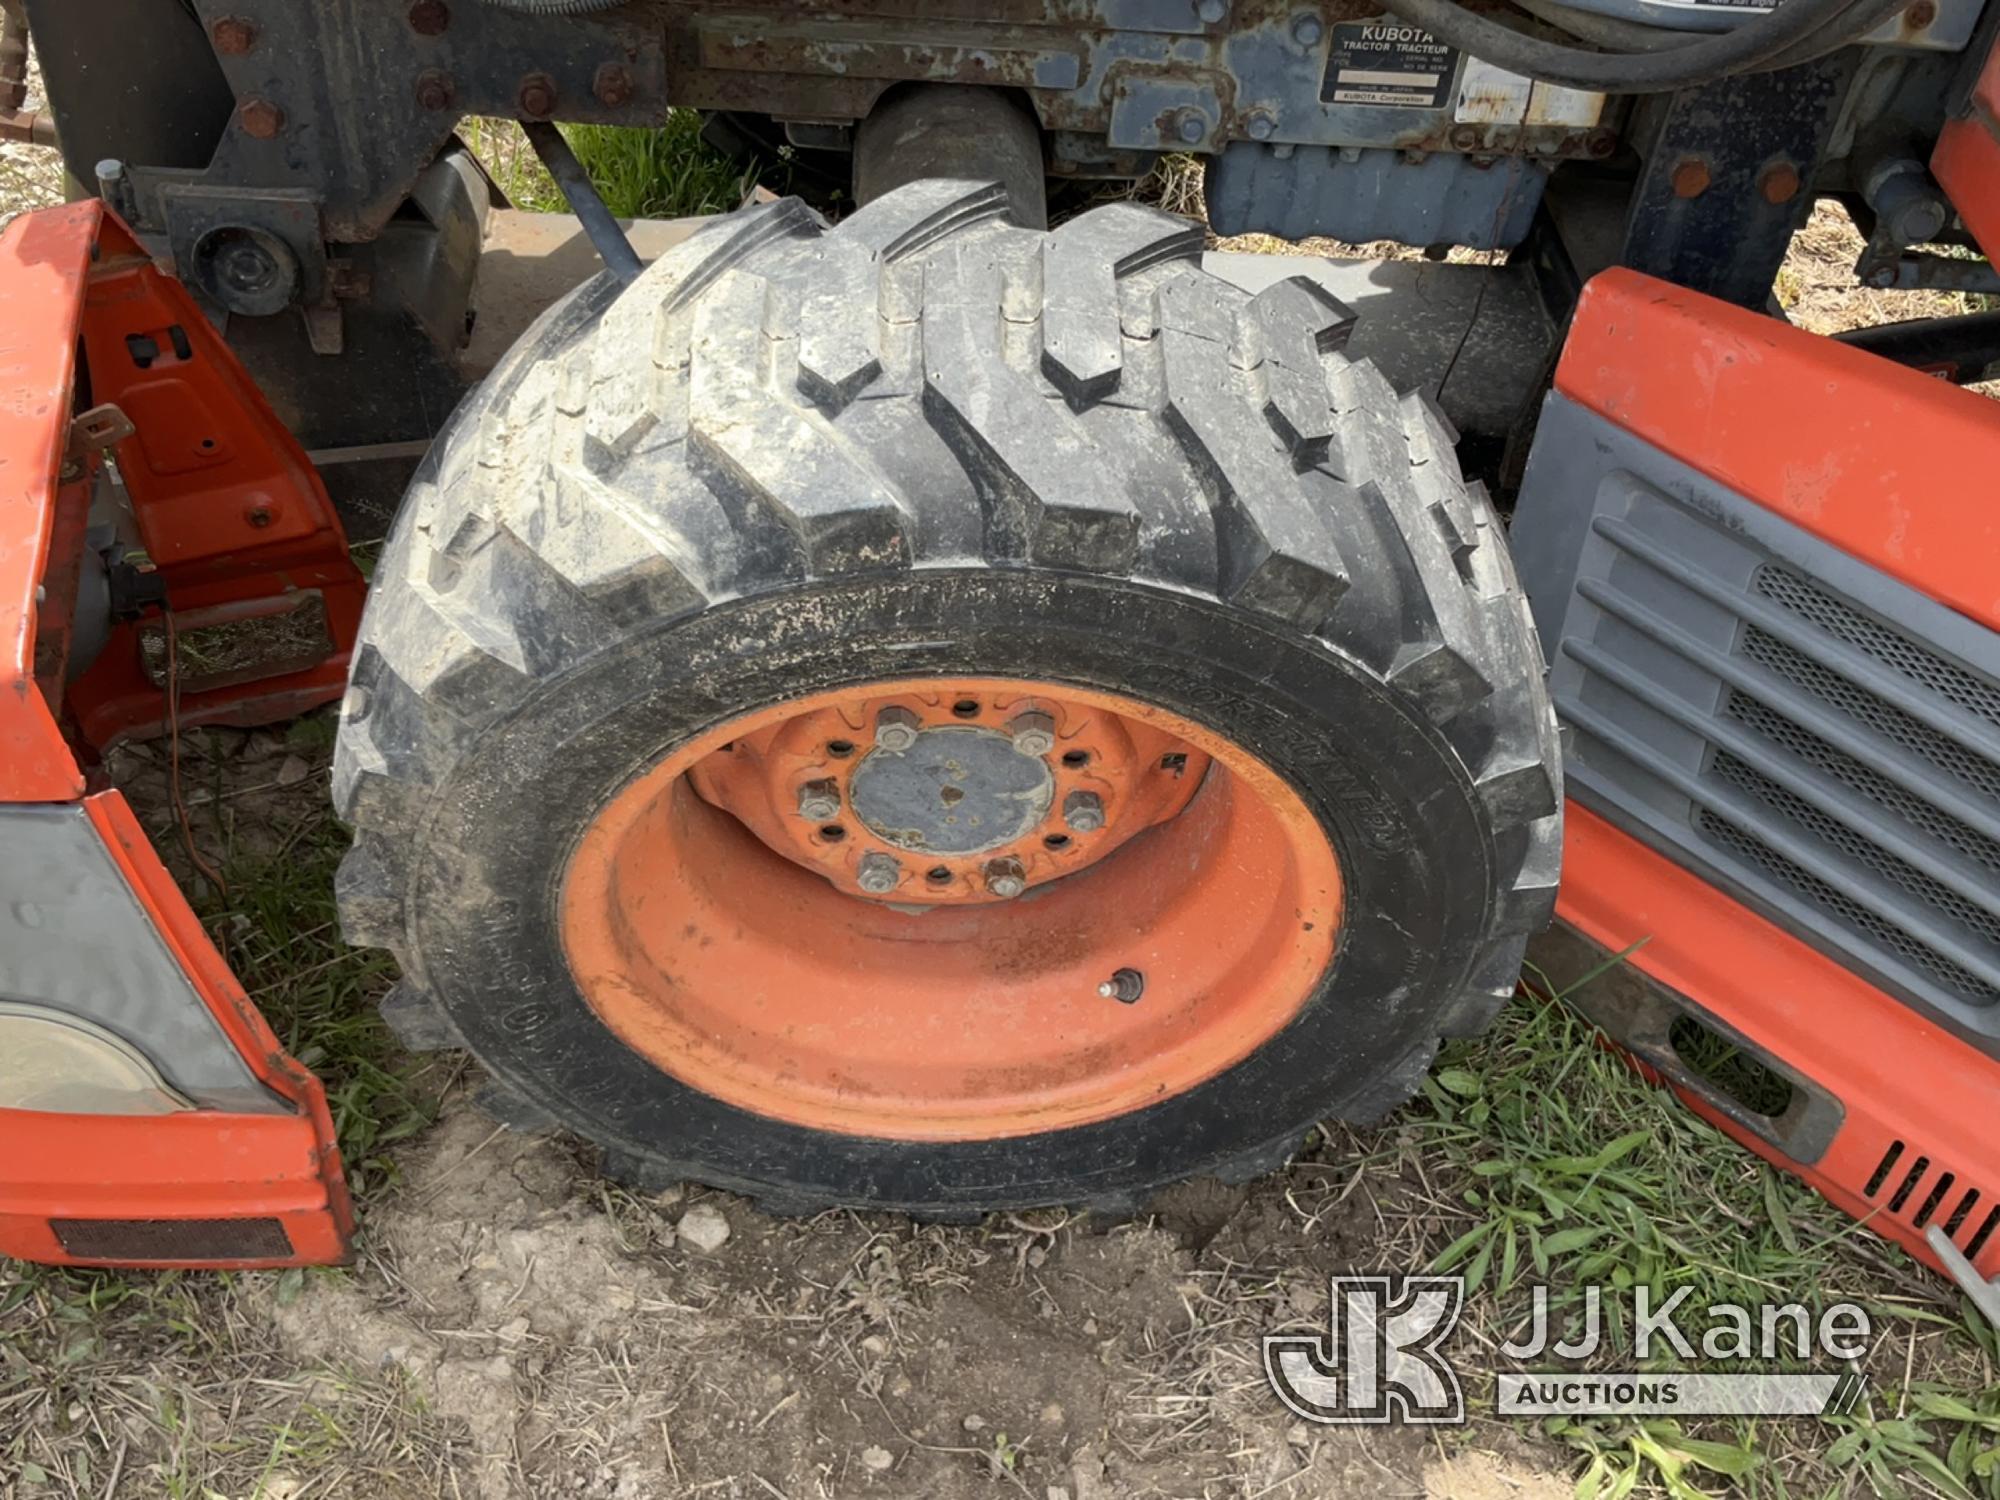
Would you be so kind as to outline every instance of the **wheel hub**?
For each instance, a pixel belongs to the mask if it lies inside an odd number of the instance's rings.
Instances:
[[[1009,900],[1091,866],[1141,832],[1179,814],[1200,786],[1209,756],[1155,725],[1061,693],[1002,688],[983,680],[927,684],[921,689],[856,696],[803,712],[737,739],[698,762],[689,777],[702,798],[736,817],[771,848],[859,897],[923,906]]]

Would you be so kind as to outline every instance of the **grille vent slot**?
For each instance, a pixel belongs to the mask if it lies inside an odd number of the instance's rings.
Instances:
[[[1880,1210],[1904,1219],[1918,1231],[1939,1220],[1946,1235],[1958,1245],[1969,1261],[1975,1259],[2000,1226],[2000,1203],[1949,1170],[1937,1169],[1929,1156],[1920,1154],[1906,1165],[1907,1143],[1897,1139],[1889,1144],[1865,1186],[1863,1195],[1876,1202]]]

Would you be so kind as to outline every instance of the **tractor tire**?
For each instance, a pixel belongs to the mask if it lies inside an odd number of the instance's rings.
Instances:
[[[418,474],[377,569],[339,732],[333,794],[356,839],[337,880],[347,939],[394,951],[404,977],[385,1008],[411,1044],[465,1046],[484,1064],[501,1117],[595,1140],[609,1172],[648,1190],[689,1178],[750,1195],[777,1212],[844,1204],[946,1218],[1054,1202],[1127,1212],[1172,1180],[1275,1168],[1318,1121],[1378,1119],[1417,1087],[1442,1038],[1480,1031],[1514,989],[1525,939],[1550,917],[1562,840],[1557,742],[1541,658],[1497,518],[1480,486],[1463,482],[1441,413],[1341,352],[1353,316],[1304,277],[1250,295],[1203,272],[1199,226],[1128,203],[1093,210],[1046,234],[1014,226],[995,187],[931,180],[894,191],[833,228],[791,199],[721,217],[622,288],[602,275],[550,310],[455,415]]]

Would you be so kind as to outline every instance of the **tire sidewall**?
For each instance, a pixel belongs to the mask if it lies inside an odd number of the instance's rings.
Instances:
[[[583,1135],[714,1183],[829,1202],[942,1211],[1118,1197],[1211,1169],[1329,1116],[1368,1114],[1404,1092],[1436,1042],[1438,1010],[1458,994],[1487,927],[1494,852],[1473,784],[1443,738],[1372,674],[1312,639],[1216,602],[1123,579],[970,566],[808,584],[726,604],[631,635],[545,685],[477,739],[430,805],[408,911],[417,960],[460,1033],[498,1078]],[[832,1134],[748,1113],[682,1084],[627,1047],[588,1008],[564,961],[559,912],[561,879],[584,828],[625,785],[691,738],[733,717],[809,693],[890,679],[998,673],[1118,693],[1162,706],[1231,739],[1291,783],[1330,837],[1343,873],[1343,923],[1333,965],[1292,1021],[1253,1054],[1198,1087],[1137,1112],[1065,1130],[985,1141],[908,1142]]]

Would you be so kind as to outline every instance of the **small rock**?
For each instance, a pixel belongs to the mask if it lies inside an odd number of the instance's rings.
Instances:
[[[709,1204],[703,1203],[692,1207],[681,1216],[676,1226],[678,1239],[706,1253],[714,1253],[730,1238],[731,1230],[728,1221],[721,1211]]]
[[[986,1420],[977,1415],[968,1415],[963,1420],[962,1426],[966,1431],[975,1432],[982,1430],[987,1426]]]
[[[1303,1448],[1312,1446],[1309,1430],[1304,1422],[1295,1422],[1286,1431],[1286,1441],[1293,1446]]]
[[[1040,1414],[1041,1420],[1045,1425],[1054,1426],[1059,1426],[1063,1424],[1066,1414],[1062,1405],[1058,1403],[1050,1403],[1045,1405]]]
[[[864,1467],[873,1471],[880,1472],[886,1471],[894,1465],[894,1456],[886,1449],[879,1446],[871,1446],[862,1450],[859,1456]]]
[[[874,1357],[880,1357],[888,1351],[888,1342],[879,1335],[870,1334],[860,1341],[860,1348],[866,1353]]]
[[[531,1324],[526,1317],[521,1317],[510,1320],[496,1331],[499,1338],[512,1341],[523,1338],[530,1332]]]
[[[1070,1492],[1066,1486],[1047,1486],[1045,1493],[1045,1500],[1070,1500]]]
[[[1082,1332],[1087,1337],[1095,1336],[1099,1331],[1099,1326],[1095,1318],[1087,1318],[1082,1326]]]
[[[296,755],[287,755],[276,770],[275,779],[278,785],[285,786],[292,785],[304,780],[310,773],[310,766],[304,759]]]
[[[774,1373],[767,1376],[763,1385],[767,1394],[780,1394],[786,1389],[786,1377],[781,1374]]]

